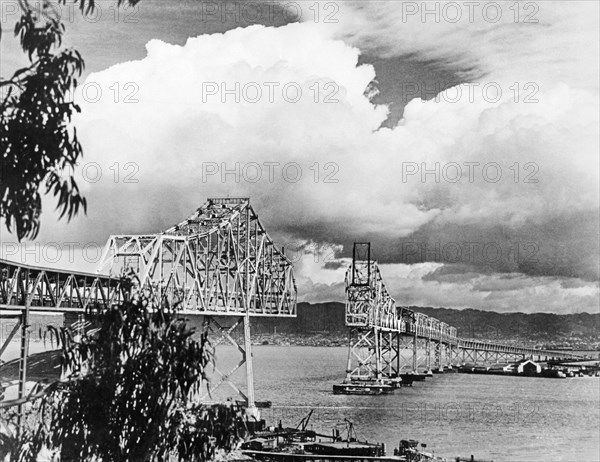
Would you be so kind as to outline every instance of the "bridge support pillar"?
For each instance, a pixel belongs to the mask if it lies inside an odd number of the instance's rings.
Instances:
[[[397,342],[396,336],[399,334],[391,331],[386,331],[380,330],[379,343],[381,351],[381,376],[389,378],[397,376],[398,364],[398,349],[396,348]]]
[[[412,365],[412,369],[414,373],[417,373],[418,361],[418,350],[417,335],[416,330],[413,337],[413,348]]]
[[[401,357],[401,334],[397,332],[395,335],[396,337],[395,341],[396,363],[396,371],[395,369],[396,374],[400,374],[401,370],[402,370]]]
[[[27,300],[25,309],[23,311],[21,317],[21,340],[20,351],[19,372],[18,395],[18,399],[22,399],[24,397],[26,390],[25,391],[27,376],[27,364],[29,349],[29,338],[30,334],[29,315],[30,301]],[[17,410],[17,431],[21,434],[23,414],[23,405],[19,403]]]
[[[381,330],[377,328],[374,328],[375,350],[375,376],[377,380],[381,380],[382,376],[381,371],[382,373],[382,359],[381,336]]]
[[[431,335],[429,335],[429,336],[426,343],[426,364],[427,372],[430,372],[432,367],[432,344]]]
[[[374,329],[370,328],[351,328],[349,331],[349,350],[346,374],[346,382],[350,382],[358,379],[372,379],[376,377],[378,368],[376,358],[378,354],[376,350],[376,342],[379,343]]]
[[[246,370],[247,392],[247,417],[257,419],[255,420],[260,420],[260,415],[255,404],[255,398],[253,376],[253,359],[251,343],[250,321],[250,317],[247,313],[243,318],[244,330],[244,351],[243,355],[245,360]]]
[[[441,342],[437,341],[435,344],[435,352],[434,359],[435,357],[434,364],[434,368],[438,370],[442,370],[443,368],[443,351],[442,353],[443,346]]]
[[[203,316],[203,330],[207,333],[215,338],[212,342],[214,349],[221,344],[229,343],[237,349],[241,357],[239,361],[232,369],[227,372],[222,371],[217,364],[214,364],[214,372],[217,377],[210,390],[211,394],[225,384],[229,386],[239,398],[246,402],[247,406],[247,418],[254,420],[260,420],[260,415],[255,403],[253,376],[252,351],[251,342],[250,319],[249,315],[245,315],[240,317],[227,317],[233,321],[233,324],[225,325],[224,321],[215,316]],[[232,377],[234,373],[244,365],[246,374],[246,394],[233,382]],[[233,335],[241,325],[242,342],[239,342]],[[200,397],[200,401],[206,400],[210,396],[208,390]]]
[[[399,364],[398,373],[401,373],[405,371],[414,371],[418,364],[417,359],[418,359],[417,354],[418,352],[415,348],[415,340],[413,334],[407,335],[399,333],[398,335],[399,339],[398,344],[398,354],[400,359]]]

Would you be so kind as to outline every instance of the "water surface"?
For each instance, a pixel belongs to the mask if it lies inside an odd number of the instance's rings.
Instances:
[[[600,461],[600,378],[551,379],[447,373],[396,391],[392,396],[352,396],[332,394],[332,385],[343,380],[348,350],[337,347],[254,346],[254,367],[256,400],[271,400],[274,406],[261,412],[270,424],[276,424],[280,418],[286,426],[296,425],[310,410],[315,409],[311,421],[314,430],[330,433],[332,428],[345,429],[344,419],[352,420],[360,438],[385,443],[389,454],[401,439],[415,439],[427,444],[427,449],[451,460],[457,456],[467,457],[472,454],[480,458],[497,461]],[[230,371],[238,357],[234,348],[218,347],[218,365],[225,371]],[[244,384],[245,371],[243,367],[234,374],[237,383]]]

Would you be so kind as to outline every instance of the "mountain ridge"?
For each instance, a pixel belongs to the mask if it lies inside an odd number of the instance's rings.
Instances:
[[[600,313],[576,313],[568,314],[511,312],[505,313],[479,310],[470,308],[462,309],[409,306],[413,310],[434,317],[457,328],[459,337],[556,348],[600,349]],[[254,318],[253,323],[253,331],[260,334],[293,334],[297,336],[309,336],[319,334],[334,334],[339,337],[347,334],[347,328],[344,323],[345,308],[342,302],[311,303],[302,302],[298,304],[297,318]]]

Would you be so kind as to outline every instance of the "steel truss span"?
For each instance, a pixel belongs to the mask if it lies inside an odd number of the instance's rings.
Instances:
[[[138,277],[140,286],[155,302],[164,301],[178,305],[178,310],[184,313],[225,316],[238,315],[285,317],[296,315],[296,288],[291,261],[276,246],[265,230],[247,199],[224,198],[209,200],[188,219],[160,234],[146,235],[111,235],[104,250],[98,274],[36,267],[8,261],[0,260],[0,310],[22,310],[27,304],[37,311],[84,311],[91,308],[101,309],[121,303],[124,295],[120,285],[121,276],[133,273]]]
[[[223,373],[217,369],[220,378],[217,386],[227,382],[239,396],[246,401],[251,415],[255,417],[253,375],[250,330],[250,317],[296,317],[297,291],[291,262],[269,237],[247,198],[212,198],[186,220],[158,234],[110,236],[103,253],[98,274],[35,267],[0,259],[0,317],[17,317],[17,323],[0,348],[1,355],[17,332],[21,331],[19,374],[19,400],[23,399],[27,372],[27,366],[30,311],[74,312],[79,313],[102,310],[121,304],[127,296],[122,286],[122,276],[133,276],[134,288],[140,290],[156,304],[166,302],[182,314],[203,316],[203,329],[218,336],[217,344],[226,338],[240,351],[241,359],[234,371]],[[246,394],[229,379],[230,375],[244,364],[246,365]],[[234,327],[243,325],[243,343],[236,342],[231,335],[231,328],[217,320],[222,316],[235,321]],[[0,407],[12,405],[0,402]]]
[[[152,235],[114,235],[110,237],[104,250],[99,271],[106,271],[110,274],[122,274],[131,271],[138,275],[142,287],[148,290],[156,300],[165,299],[170,303],[180,303],[179,310],[186,313],[224,316],[229,315],[236,316],[247,313],[251,316],[270,316],[283,317],[296,315],[296,288],[291,261],[276,246],[263,227],[247,198],[210,199],[186,220],[160,234]]]
[[[73,311],[78,312],[93,310],[105,309],[110,306],[120,304],[123,300],[125,295],[122,289],[120,279],[96,274],[31,266],[0,259],[0,312],[11,311],[19,312],[27,306],[36,311],[63,312]]]
[[[416,372],[419,367],[426,370],[441,369],[469,361],[476,363],[495,361],[512,361],[523,358],[533,358],[541,361],[552,359],[580,359],[579,355],[559,350],[547,350],[460,338],[456,328],[437,319],[404,307],[398,307],[388,291],[377,263],[371,257],[370,243],[354,243],[352,263],[346,272],[345,283],[346,300],[345,309],[345,320],[350,332],[347,377],[348,381],[356,380],[392,378],[404,372]]]

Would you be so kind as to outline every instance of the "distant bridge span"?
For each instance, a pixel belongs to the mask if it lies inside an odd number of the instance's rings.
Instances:
[[[119,305],[127,297],[120,276],[133,273],[138,288],[155,303],[167,302],[184,315],[199,315],[203,317],[204,328],[218,335],[216,343],[229,342],[238,348],[242,356],[241,360],[229,373],[216,370],[220,378],[212,390],[227,382],[254,409],[254,397],[250,331],[250,317],[296,317],[297,292],[291,262],[270,238],[247,198],[211,198],[189,218],[161,233],[140,235],[111,235],[103,252],[98,274],[37,267],[0,259],[0,317],[17,317],[17,323],[0,349],[1,356],[16,333],[21,330],[20,397],[22,397],[26,378],[30,312],[88,313]],[[242,364],[246,364],[247,393],[243,393],[229,378]],[[239,345],[231,335],[238,326],[243,327],[244,345]]]
[[[345,321],[350,330],[350,340],[347,373],[347,381],[371,379],[393,378],[402,373],[417,372],[420,367],[429,371],[466,363],[510,362],[523,358],[533,358],[541,361],[550,360],[581,359],[582,356],[562,350],[547,350],[468,339],[458,337],[456,328],[427,315],[402,307],[398,307],[386,287],[377,262],[371,258],[370,243],[354,243],[353,258],[345,279],[346,300]]]

